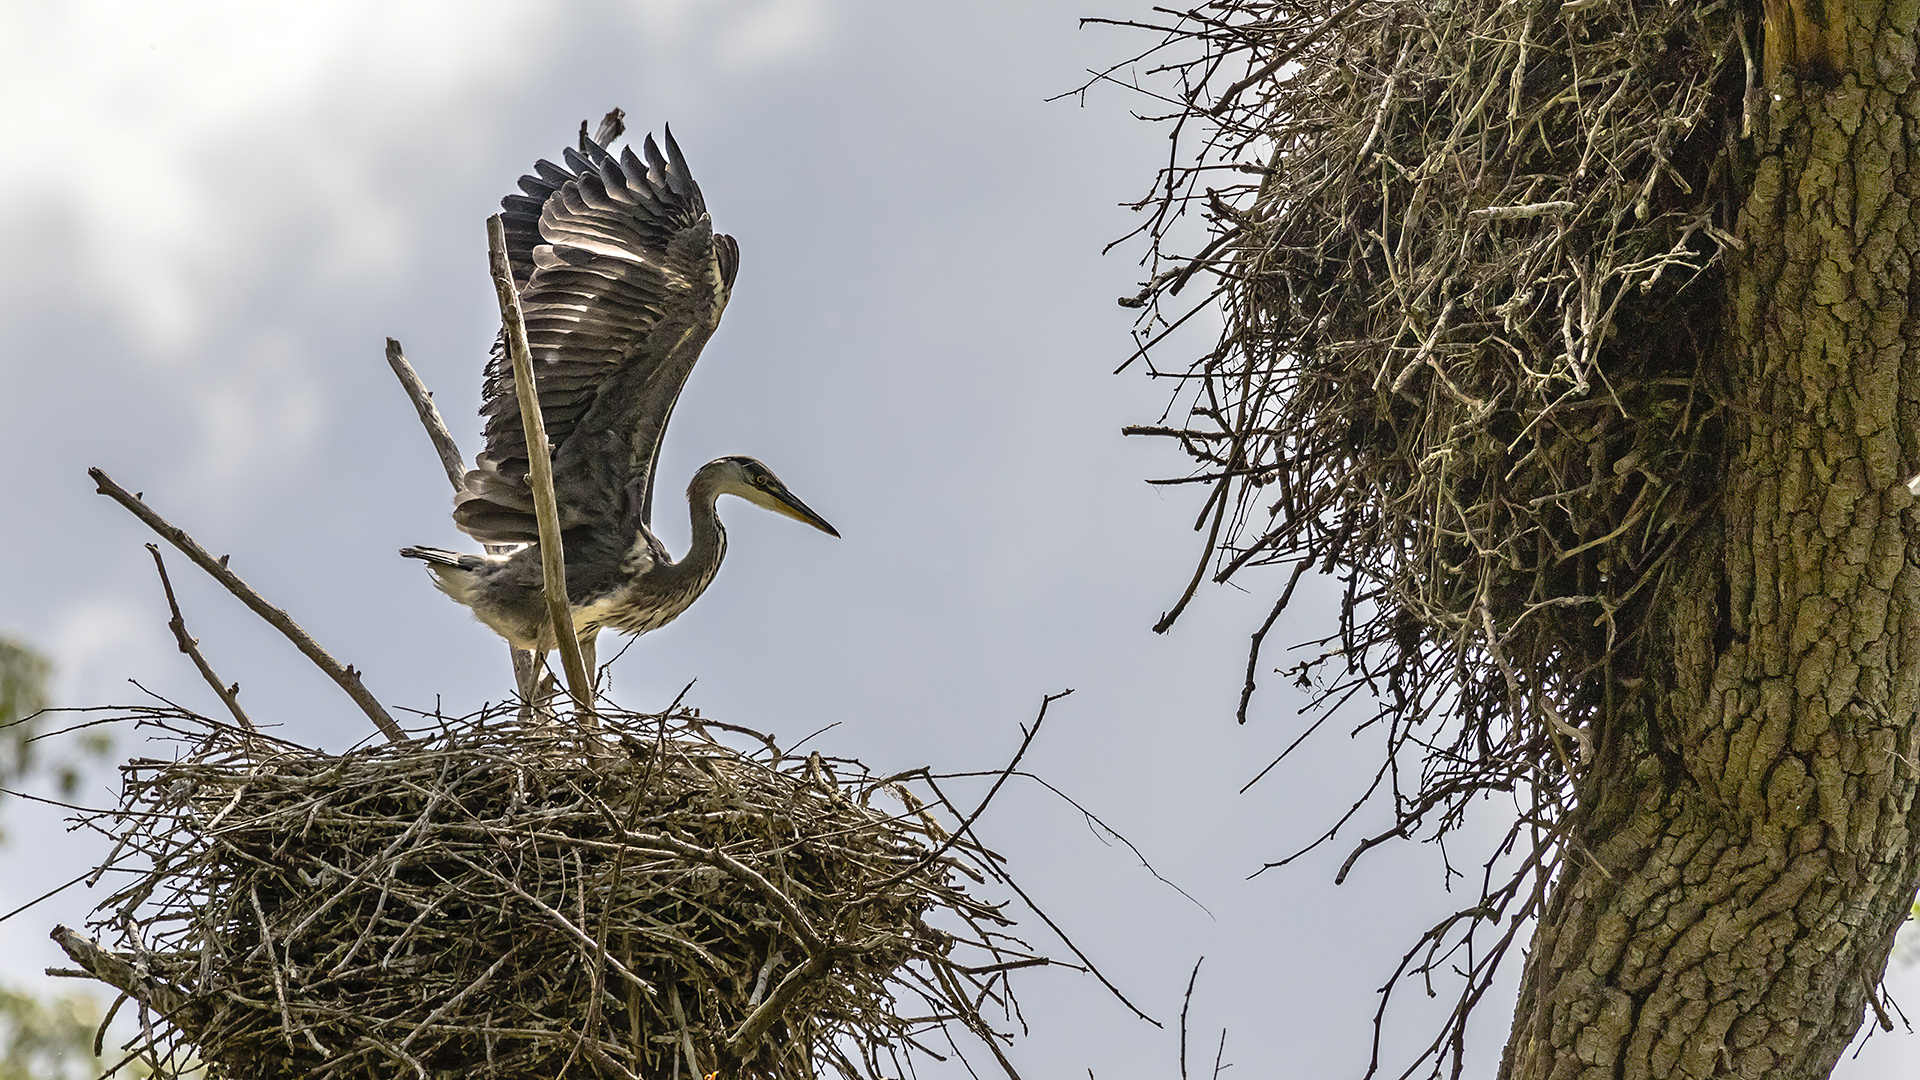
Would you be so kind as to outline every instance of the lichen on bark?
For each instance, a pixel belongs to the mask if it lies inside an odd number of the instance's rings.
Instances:
[[[1509,946],[1536,925],[1501,1075],[1512,1079],[1824,1076],[1857,1030],[1920,877],[1913,822],[1920,676],[1920,562],[1910,552],[1917,507],[1904,482],[1920,468],[1920,229],[1910,193],[1920,181],[1920,98],[1913,89],[1920,5],[1638,0],[1368,0],[1319,8],[1221,0],[1156,27],[1176,150],[1143,209],[1149,274],[1139,295],[1143,367],[1178,381],[1167,420],[1130,430],[1177,441],[1206,490],[1202,573],[1279,593],[1271,617],[1254,633],[1240,718],[1247,719],[1265,637],[1309,569],[1342,578],[1342,604],[1319,657],[1290,670],[1328,703],[1373,702],[1393,827],[1356,845],[1447,834],[1480,796],[1511,791],[1517,811],[1472,903],[1422,936],[1394,976],[1433,976],[1465,957],[1457,1006],[1423,1057],[1462,1072],[1466,1027]],[[1185,367],[1163,364],[1193,312],[1218,307],[1226,330]],[[1262,587],[1260,567],[1291,571]]]
[[[1672,661],[1658,716],[1676,753],[1671,774],[1648,784],[1602,775],[1574,819],[1565,862],[1530,955],[1502,1076],[1518,1079],[1827,1075],[1858,1030],[1920,876],[1915,837],[1916,685],[1920,685],[1920,573],[1912,554],[1914,499],[1903,483],[1919,459],[1914,269],[1919,239],[1907,178],[1920,177],[1920,101],[1912,87],[1913,11],[1855,7],[1856,72],[1893,72],[1891,78],[1845,76],[1831,88],[1789,73],[1773,88],[1753,179],[1739,217],[1740,252],[1729,260],[1727,364],[1737,397],[1718,525],[1687,559],[1688,595],[1710,601],[1675,607],[1667,621]],[[1618,1007],[1594,1016],[1593,1000],[1618,1001]],[[1634,769],[1632,756],[1608,768]]]

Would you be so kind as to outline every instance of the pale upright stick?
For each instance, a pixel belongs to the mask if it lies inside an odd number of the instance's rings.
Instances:
[[[546,600],[571,695],[587,723],[592,723],[591,682],[573,625],[566,586],[563,551],[553,485],[551,453],[538,400],[520,300],[512,278],[507,256],[503,218],[496,214],[488,219],[490,264],[501,311],[529,459],[529,474],[538,525]]]

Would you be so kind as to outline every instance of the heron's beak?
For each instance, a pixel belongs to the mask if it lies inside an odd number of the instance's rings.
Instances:
[[[841,536],[834,527],[781,485],[779,489],[768,493],[771,497],[771,504],[768,508],[820,530],[837,538]]]

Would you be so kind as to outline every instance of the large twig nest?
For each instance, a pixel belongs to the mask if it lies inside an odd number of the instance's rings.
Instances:
[[[1536,802],[1524,825],[1559,819],[1577,784],[1651,737],[1673,673],[1662,613],[1700,585],[1675,556],[1711,539],[1732,410],[1723,270],[1751,157],[1743,132],[1766,121],[1742,8],[1715,0],[1363,0],[1327,5],[1218,0],[1174,18],[1153,53],[1179,83],[1170,96],[1176,148],[1144,208],[1153,275],[1136,298],[1150,373],[1179,381],[1166,423],[1128,430],[1177,440],[1197,470],[1169,482],[1206,484],[1206,550],[1181,605],[1206,575],[1249,582],[1262,566],[1290,570],[1253,642],[1240,707],[1245,720],[1267,637],[1310,569],[1342,578],[1337,624],[1289,672],[1330,708],[1353,698],[1373,706],[1392,761],[1411,750],[1420,769],[1385,768],[1374,786],[1394,799],[1393,837],[1450,830],[1481,795],[1521,790]],[[1220,337],[1181,371],[1161,369],[1155,350],[1196,311],[1222,315]]]
[[[1155,337],[1195,299],[1182,286],[1208,281],[1226,319],[1219,341],[1180,375],[1184,421],[1140,431],[1177,438],[1213,489],[1211,549],[1221,580],[1254,565],[1321,566],[1347,578],[1338,638],[1321,658],[1368,681],[1394,714],[1459,718],[1459,756],[1483,763],[1495,787],[1579,769],[1604,715],[1626,715],[1661,651],[1648,616],[1675,587],[1671,559],[1712,506],[1725,417],[1719,275],[1738,200],[1741,126],[1757,122],[1739,8],[1713,0],[1540,3],[1388,0],[1282,8],[1262,0],[1220,0],[1167,30],[1182,85],[1175,113],[1200,134],[1162,175],[1148,225],[1157,273],[1137,300]],[[1199,244],[1179,222],[1188,213],[1204,216],[1213,236],[1191,259],[1173,254]]]
[[[244,735],[180,713],[164,718],[191,741],[182,760],[128,763],[121,807],[94,820],[119,836],[114,865],[140,860],[137,877],[101,904],[96,922],[117,939],[110,953],[65,930],[56,934],[88,970],[129,991],[168,1022],[149,1036],[156,1059],[178,1062],[195,1053],[218,1075],[241,1077],[785,1077],[898,1075],[920,1037],[955,1021],[993,1043],[975,1004],[1004,1001],[1004,971],[1036,960],[997,930],[1007,920],[961,887],[997,873],[991,853],[947,834],[900,778],[876,778],[856,763],[784,755],[769,738],[751,753],[725,745],[692,713],[605,716],[591,753],[572,726],[526,725],[496,714],[446,724],[431,737],[333,755]]]
[[[1461,992],[1425,1059],[1464,1061],[1467,1017],[1492,988],[1500,961],[1540,915],[1575,797],[1658,756],[1675,678],[1670,613],[1704,587],[1688,554],[1715,542],[1729,433],[1741,405],[1725,271],[1768,109],[1757,6],[1712,0],[1211,0],[1139,17],[1160,39],[1105,77],[1139,74],[1171,129],[1168,159],[1142,209],[1150,279],[1122,304],[1139,309],[1142,366],[1177,386],[1162,422],[1129,430],[1175,440],[1195,468],[1165,482],[1202,485],[1203,555],[1164,630],[1207,577],[1265,591],[1274,607],[1251,639],[1240,718],[1273,654],[1261,650],[1308,572],[1339,578],[1338,622],[1285,670],[1330,710],[1352,700],[1385,743],[1378,772],[1321,844],[1383,795],[1393,820],[1356,845],[1354,857],[1394,837],[1446,837],[1492,799],[1520,804],[1467,901],[1419,939],[1396,974],[1432,995],[1434,974],[1459,973]],[[1196,316],[1218,314],[1219,337],[1195,348],[1174,336]]]

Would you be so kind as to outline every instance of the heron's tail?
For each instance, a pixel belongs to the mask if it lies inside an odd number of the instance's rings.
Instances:
[[[490,562],[485,556],[455,552],[443,549],[412,546],[399,550],[402,556],[425,561],[437,587],[457,602],[472,608],[474,600],[474,588],[481,570]]]
[[[479,556],[455,552],[445,549],[410,546],[400,549],[399,553],[404,557],[422,560],[432,567],[456,567],[471,572],[479,569],[485,561]]]

